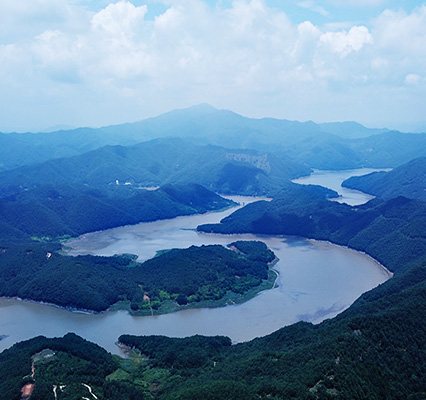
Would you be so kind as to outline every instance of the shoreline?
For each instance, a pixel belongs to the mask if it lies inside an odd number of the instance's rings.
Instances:
[[[218,308],[245,303],[263,291],[272,289],[278,287],[277,283],[279,276],[279,272],[272,267],[280,260],[276,258],[271,264],[270,271],[276,274],[275,279],[271,287],[258,290],[253,290],[260,287],[253,288],[243,295],[232,294],[233,292],[228,293],[222,298],[218,300],[209,300],[191,303],[181,306],[174,304],[169,308],[156,310],[153,315],[163,315],[191,309],[214,308]],[[274,238],[304,240],[311,242],[324,243],[352,251],[364,256],[368,257],[387,278],[386,281],[393,277],[394,273],[365,251],[359,250],[346,245],[337,244],[329,240],[325,240],[293,235],[274,235],[250,233],[231,233],[227,234],[221,233],[209,233],[196,231],[205,235],[235,236],[244,235],[254,235],[260,238]],[[22,299],[18,297],[9,297],[1,296],[0,298],[13,299],[35,303],[55,307],[72,312],[97,315],[110,312],[125,311],[130,315],[136,317],[152,316],[150,310],[134,312],[130,308],[128,302],[124,301],[113,304],[105,310],[99,311],[62,306],[52,303],[27,299]],[[271,279],[263,281],[259,286],[263,285]],[[175,217],[180,218],[185,216]]]
[[[273,268],[279,260],[277,257],[269,264],[268,272],[276,272],[276,278],[272,283],[270,277],[257,286],[250,289],[244,294],[240,294],[232,292],[228,292],[225,296],[217,300],[207,300],[199,302],[189,303],[183,306],[177,305],[175,309],[168,310],[158,310],[152,315],[150,310],[145,310],[148,312],[132,312],[129,306],[130,302],[126,301],[118,302],[109,306],[106,310],[98,311],[80,308],[58,305],[58,304],[13,296],[0,296],[0,299],[11,300],[41,305],[49,307],[53,307],[73,313],[77,313],[89,315],[97,315],[111,313],[119,311],[125,311],[131,316],[136,317],[155,316],[169,314],[189,309],[206,308],[222,308],[231,305],[243,304],[264,291],[275,288],[280,273]],[[271,283],[271,287],[264,288],[263,286],[268,286],[268,283]],[[0,335],[0,340],[2,339],[2,335]],[[5,334],[3,338],[8,337]],[[228,303],[229,300],[233,303]]]
[[[195,230],[199,233],[204,235],[213,236],[215,235],[227,237],[228,236],[233,236],[252,235],[261,238],[269,239],[271,238],[292,239],[303,240],[321,243],[326,243],[335,246],[350,250],[368,257],[370,259],[381,269],[385,272],[389,279],[394,276],[394,272],[390,271],[386,266],[382,264],[370,254],[362,250],[357,249],[349,246],[336,243],[329,240],[322,239],[318,239],[302,236],[284,234],[280,235],[276,235],[255,233],[246,232],[240,233],[220,233],[199,231]]]
[[[89,250],[85,249],[85,251],[72,254],[74,247],[70,243],[79,241],[80,239],[84,239],[88,235],[94,235],[117,229],[129,227],[135,227],[144,224],[153,224],[159,222],[174,221],[185,218],[197,216],[202,216],[220,213],[227,211],[232,211],[231,214],[234,212],[250,203],[258,201],[271,201],[272,197],[270,197],[235,195],[226,195],[215,193],[227,200],[233,201],[235,204],[215,210],[210,210],[203,213],[192,213],[169,218],[164,218],[151,221],[142,221],[135,224],[120,225],[106,229],[86,232],[74,237],[72,237],[60,242],[61,246],[60,254],[64,256],[69,256],[74,257],[80,255],[93,255]],[[236,199],[244,200],[245,199],[248,201],[241,203]],[[190,229],[198,232],[196,227]]]
[[[13,300],[25,303],[25,302],[40,305],[51,307],[55,307],[56,308],[74,313],[77,313],[89,315],[96,315],[104,313],[108,311],[109,310],[99,311],[92,310],[86,309],[81,309],[73,307],[63,306],[53,303],[43,301],[39,301],[31,299],[23,298],[16,296],[0,296],[0,301],[1,299],[8,300]]]
[[[191,309],[214,308],[220,308],[232,305],[242,304],[248,301],[264,291],[273,289],[279,286],[277,282],[279,278],[279,272],[273,267],[278,263],[279,259],[277,258],[270,263],[269,272],[276,274],[273,283],[270,277],[258,286],[250,289],[246,294],[238,294],[230,292],[220,299],[216,300],[207,300],[199,302],[189,303],[183,306],[175,304],[165,305],[164,309],[155,310],[154,315],[163,315]],[[91,315],[103,314],[120,311],[125,311],[130,315],[134,317],[143,317],[152,315],[150,310],[134,312],[130,309],[129,302],[123,301],[110,305],[106,310],[99,311],[69,306],[63,306],[53,303],[12,296],[0,296],[0,299],[6,299],[15,300],[48,306],[51,306],[74,313],[79,313]],[[278,235],[256,234],[250,233],[248,234],[267,239],[272,238],[289,239],[304,240],[311,242],[324,243],[352,251],[362,255],[368,257],[387,278],[386,280],[391,279],[395,274],[392,272],[372,256],[366,252],[344,245],[334,243],[329,240],[323,240],[300,236],[288,235]],[[200,232],[206,235],[236,236],[241,235],[246,235],[247,233],[223,234],[210,233]],[[271,283],[269,287],[261,287],[268,286],[267,282]]]
[[[321,243],[326,243],[353,251],[368,257],[370,259],[389,277],[389,279],[393,278],[394,274],[394,272],[390,271],[386,266],[382,264],[372,256],[366,252],[361,250],[356,249],[346,245],[342,245],[334,243],[328,240],[324,240],[308,238],[305,238],[306,240]]]
[[[122,228],[131,227],[137,226],[143,224],[150,224],[155,223],[161,221],[168,221],[177,220],[193,216],[200,216],[217,213],[223,212],[234,208],[237,209],[243,207],[243,205],[229,198],[222,196],[225,199],[234,201],[235,205],[231,205],[228,207],[224,207],[220,209],[207,211],[203,213],[194,213],[179,215],[175,217],[166,218],[162,218],[150,221],[141,221],[135,224],[120,225],[113,227],[94,231],[86,232],[74,237],[71,237],[65,240],[60,242],[61,243],[63,255],[75,257],[73,256],[84,255],[82,254],[78,254],[74,255],[68,253],[73,250],[73,246],[67,246],[67,243],[79,240],[81,238],[83,238],[87,235],[91,235],[104,232],[111,230]],[[261,201],[263,199],[254,196],[252,198],[257,198]],[[230,195],[229,197],[236,197],[236,195],[234,196]],[[248,195],[243,197],[249,197]]]

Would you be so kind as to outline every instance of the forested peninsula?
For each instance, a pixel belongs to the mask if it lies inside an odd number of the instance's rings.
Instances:
[[[426,157],[421,157],[412,160],[405,164],[401,165],[389,172],[376,172],[362,176],[351,177],[343,182],[342,186],[362,191],[384,199],[390,199],[399,196],[403,196],[414,199],[426,201],[426,189],[425,185],[426,167]]]
[[[225,305],[227,301],[241,302],[259,291],[272,286],[269,265],[276,256],[261,242],[234,243],[231,250],[221,246],[205,246],[164,252],[140,265],[131,254],[111,257],[85,256],[70,257],[62,254],[61,239],[87,232],[129,224],[223,209],[236,204],[196,184],[183,185],[168,185],[153,191],[116,186],[93,189],[85,187],[64,186],[58,187],[44,186],[27,190],[17,189],[15,194],[0,198],[0,296],[13,297],[58,305],[66,308],[101,312],[114,306],[127,309],[133,313],[146,314],[170,312],[186,306],[202,305],[207,306]]]
[[[197,227],[199,231],[225,234],[242,233],[250,233],[272,235],[292,235],[327,241],[365,252],[387,267],[390,271],[395,272],[403,266],[425,256],[426,242],[426,202],[410,199],[401,196],[390,200],[375,199],[363,205],[352,207],[348,205],[326,200],[309,192],[302,187],[289,191],[284,191],[276,198],[270,202],[262,201],[250,204],[223,219],[220,224],[208,224]]]
[[[81,256],[71,257],[63,256],[52,250],[52,244],[27,244],[13,247],[13,251],[4,248],[0,253],[0,296],[15,297],[54,304],[65,308],[95,311],[104,311],[120,301],[119,307],[143,314],[160,313],[174,311],[184,306],[202,306],[224,305],[229,296],[236,302],[241,302],[249,293],[254,294],[261,290],[272,286],[273,279],[269,272],[269,266],[275,258],[273,252],[268,249],[264,242],[232,242],[229,249],[219,245],[195,247],[167,251],[141,264],[135,261],[135,257],[128,255],[110,257],[90,256]]]

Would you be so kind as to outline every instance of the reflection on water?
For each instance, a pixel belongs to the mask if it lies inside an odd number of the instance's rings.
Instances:
[[[362,293],[389,279],[390,274],[369,256],[328,243],[296,238],[247,235],[219,235],[198,233],[194,229],[201,224],[218,222],[236,209],[218,213],[181,217],[171,220],[159,221],[86,234],[66,244],[71,247],[70,254],[97,254],[106,256],[123,253],[137,254],[140,261],[153,257],[157,250],[205,244],[227,244],[236,240],[262,240],[281,258],[276,267],[278,273],[277,288],[263,292],[246,303],[213,309],[192,309],[159,316],[133,317],[124,311],[89,314],[72,312],[46,305],[9,299],[0,299],[0,334],[9,336],[0,342],[0,350],[10,347],[13,343],[39,335],[51,336],[61,336],[71,331],[102,346],[113,353],[121,352],[114,344],[121,334],[149,335],[156,334],[180,337],[196,334],[229,336],[235,342],[245,341],[268,334],[282,327],[302,320],[316,323],[334,316],[349,306]],[[248,202],[254,199],[244,199]]]

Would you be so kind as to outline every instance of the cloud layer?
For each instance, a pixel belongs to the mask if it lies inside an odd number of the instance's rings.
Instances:
[[[0,128],[28,129],[64,123],[74,125],[102,125],[135,120],[171,109],[207,102],[221,108],[229,108],[246,115],[322,121],[331,120],[358,120],[371,125],[392,125],[402,121],[422,121],[426,103],[426,4],[410,10],[384,9],[365,24],[342,22],[343,28],[330,29],[330,25],[319,25],[308,20],[295,24],[284,10],[270,7],[265,0],[236,0],[229,6],[198,0],[163,1],[165,11],[152,18],[147,15],[152,4],[139,4],[125,0],[107,4],[96,12],[85,9],[83,1],[59,0],[2,0],[0,7],[0,85],[3,94]],[[317,7],[318,12],[326,11],[322,4],[304,0],[300,7]]]

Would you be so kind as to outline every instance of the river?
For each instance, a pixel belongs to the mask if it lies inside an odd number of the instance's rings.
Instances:
[[[235,342],[245,341],[268,334],[282,327],[302,320],[317,323],[334,316],[351,305],[359,295],[389,279],[390,274],[376,261],[364,254],[328,243],[298,238],[245,235],[218,235],[197,233],[194,228],[200,224],[217,222],[236,209],[226,211],[178,218],[117,228],[106,231],[89,233],[66,244],[71,248],[69,254],[89,254],[110,255],[122,253],[137,254],[140,260],[151,258],[157,250],[205,244],[227,244],[236,240],[263,240],[281,260],[275,267],[279,274],[277,288],[265,291],[243,304],[211,309],[192,309],[159,316],[134,317],[123,311],[119,311],[91,314],[67,311],[53,306],[12,299],[0,299],[0,334],[9,336],[0,342],[0,350],[10,347],[13,343],[39,335],[51,336],[61,336],[71,331],[102,346],[112,353],[120,354],[120,349],[114,344],[120,334],[150,335],[157,334],[179,337],[197,334],[229,336]],[[354,174],[354,170],[344,174],[341,170],[339,174],[327,173],[334,176],[333,182],[341,181]],[[324,172],[316,171],[310,178],[312,183],[316,174],[324,180]],[[357,204],[367,201],[370,197],[365,194],[363,199],[359,198]],[[239,201],[244,203],[256,200],[239,197]]]
[[[352,176],[359,176],[368,174],[373,172],[384,171],[390,171],[390,169],[382,169],[362,168],[359,169],[339,171],[319,170],[314,170],[314,173],[308,176],[293,180],[294,183],[304,184],[308,185],[311,184],[323,186],[333,190],[339,193],[339,197],[331,200],[352,205],[352,206],[364,203],[374,198],[375,197],[359,191],[340,186],[342,182]]]

